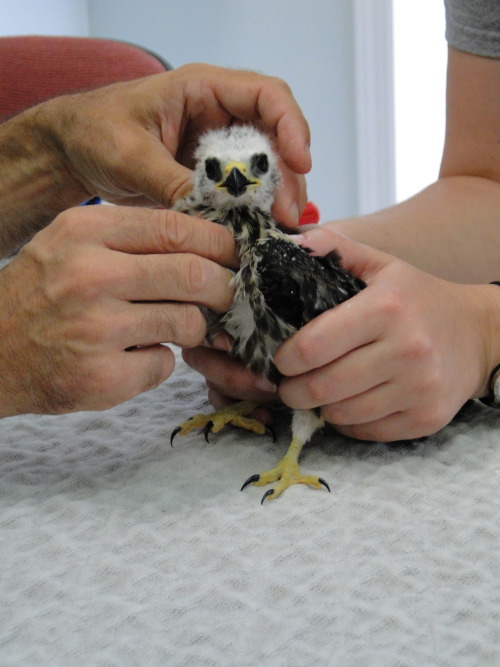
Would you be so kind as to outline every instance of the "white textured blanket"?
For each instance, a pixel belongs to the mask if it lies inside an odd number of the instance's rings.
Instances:
[[[278,441],[231,430],[214,437],[208,446],[199,434],[177,439],[173,449],[168,442],[171,430],[183,419],[207,408],[202,379],[179,362],[175,375],[160,388],[105,413],[81,413],[60,417],[19,417],[0,421],[0,582],[0,665],[5,666],[250,666],[440,666],[500,666],[500,551],[499,547],[500,413],[476,404],[468,405],[451,426],[427,440],[389,445],[350,442],[326,430],[302,453],[303,470],[319,473],[329,481],[333,493],[297,486],[288,490],[278,499],[261,506],[262,488],[238,489],[249,475],[270,468],[285,451],[289,432],[283,416]]]

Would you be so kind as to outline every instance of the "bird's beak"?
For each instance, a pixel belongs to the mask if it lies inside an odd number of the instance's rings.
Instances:
[[[231,167],[225,181],[220,184],[219,188],[225,188],[232,196],[237,197],[245,193],[248,186],[253,185],[257,185],[257,181],[250,181],[242,171],[240,165],[230,165]]]

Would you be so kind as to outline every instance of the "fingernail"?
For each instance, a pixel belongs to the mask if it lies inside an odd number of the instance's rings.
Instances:
[[[225,333],[220,332],[213,337],[211,341],[211,347],[220,350],[227,351],[230,349],[231,343],[229,338]]]
[[[277,387],[274,383],[270,382],[266,376],[261,376],[256,380],[255,384],[255,388],[262,391],[270,393],[274,393],[277,391]]]

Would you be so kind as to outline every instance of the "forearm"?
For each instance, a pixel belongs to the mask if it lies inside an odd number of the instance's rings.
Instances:
[[[87,195],[83,188],[70,174],[56,147],[48,139],[47,128],[50,123],[50,115],[47,111],[50,107],[46,104],[29,110],[18,116],[0,125],[0,256],[5,256],[54,219],[58,213],[84,200]]]
[[[471,176],[454,176],[441,179],[410,199],[383,211],[353,219],[347,219],[325,223],[329,227],[359,241],[399,257],[420,268],[439,277],[462,283],[484,283],[500,279],[500,183],[489,179]]]

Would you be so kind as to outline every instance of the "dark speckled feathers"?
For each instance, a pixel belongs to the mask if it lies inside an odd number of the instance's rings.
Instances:
[[[291,242],[276,238],[270,238],[259,243],[253,252],[260,258],[258,267],[259,273],[259,285],[266,302],[276,315],[281,317],[296,329],[300,328],[316,316],[353,296],[364,287],[364,283],[344,270],[338,254],[334,251],[323,257],[311,257],[306,250]]]
[[[232,310],[224,316],[221,323],[236,340],[231,353],[244,361],[253,372],[266,374],[272,382],[279,382],[280,376],[273,362],[274,353],[281,343],[314,318],[358,293],[366,285],[343,268],[338,254],[334,251],[323,257],[312,256],[303,248],[295,244],[284,234],[273,228],[244,253],[241,270],[233,277],[237,290]],[[248,311],[241,305],[246,302],[250,306],[252,317],[248,317]],[[246,334],[237,325],[245,321]]]

